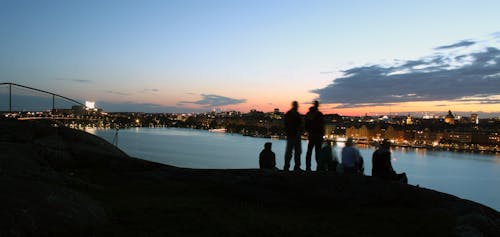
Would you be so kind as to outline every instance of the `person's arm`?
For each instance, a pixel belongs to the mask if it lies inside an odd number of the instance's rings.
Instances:
[[[387,159],[386,157],[387,163],[387,169],[389,173],[394,174],[395,174],[395,170],[394,172],[391,162],[391,152],[388,152]]]
[[[272,152],[272,162],[271,160],[272,164],[272,167],[275,168],[276,166],[276,161],[275,154],[276,153]]]
[[[356,163],[359,163],[357,164],[362,165],[364,161],[363,162],[363,158],[360,153],[358,149],[355,149],[357,159]]]
[[[263,152],[261,152],[259,156],[259,168],[262,169],[263,167],[263,161],[264,157],[263,156]]]

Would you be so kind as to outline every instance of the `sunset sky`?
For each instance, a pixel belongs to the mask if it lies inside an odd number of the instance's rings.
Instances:
[[[107,111],[180,112],[199,112],[216,108],[245,111],[252,109],[267,111],[277,108],[287,111],[292,100],[299,100],[301,111],[305,112],[312,100],[318,99],[324,112],[348,115],[427,112],[444,114],[449,110],[466,114],[472,112],[500,113],[500,1],[442,1],[438,0],[406,1],[333,1],[253,0],[201,1],[101,1],[1,0],[0,8],[0,82],[12,82],[53,92],[83,101],[91,100]],[[5,93],[5,88],[0,88],[0,93]],[[7,104],[3,99],[0,106]]]

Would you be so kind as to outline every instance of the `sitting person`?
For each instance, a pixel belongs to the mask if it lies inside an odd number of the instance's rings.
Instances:
[[[319,158],[317,166],[317,171],[329,171],[336,172],[336,169],[338,164],[338,160],[336,152],[334,148],[332,150],[332,146],[331,142],[327,141],[325,141],[321,149],[319,154]]]
[[[352,138],[348,138],[347,142],[346,140],[345,146],[342,150],[342,160],[343,172],[349,174],[363,174],[364,172],[364,163],[363,158],[360,154],[359,150],[354,147],[354,142]]]
[[[393,180],[398,181],[402,183],[407,183],[407,177],[405,173],[397,174],[393,169],[391,163],[390,141],[388,139],[384,139],[380,145],[379,149],[374,152],[372,158],[372,176],[388,180]]]
[[[260,169],[276,169],[276,164],[275,153],[271,150],[272,144],[271,142],[267,142],[264,144],[264,148],[261,152],[259,156],[259,163]]]

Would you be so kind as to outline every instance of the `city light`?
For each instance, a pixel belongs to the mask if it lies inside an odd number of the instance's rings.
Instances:
[[[93,101],[85,101],[85,105],[87,109],[94,109],[95,107],[95,102]]]

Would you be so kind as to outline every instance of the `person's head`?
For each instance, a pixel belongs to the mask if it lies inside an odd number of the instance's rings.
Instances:
[[[319,102],[316,100],[313,101],[313,106],[317,108],[319,107]]]
[[[297,101],[293,101],[292,104],[292,108],[293,110],[297,110],[298,108],[298,102]]]
[[[271,150],[272,147],[272,143],[271,142],[267,142],[264,144],[264,148],[267,150]]]
[[[389,139],[385,139],[381,142],[380,147],[382,148],[389,149],[391,145],[391,143]]]
[[[354,142],[352,137],[349,137],[346,142],[345,145],[347,147],[351,146],[355,143]]]

